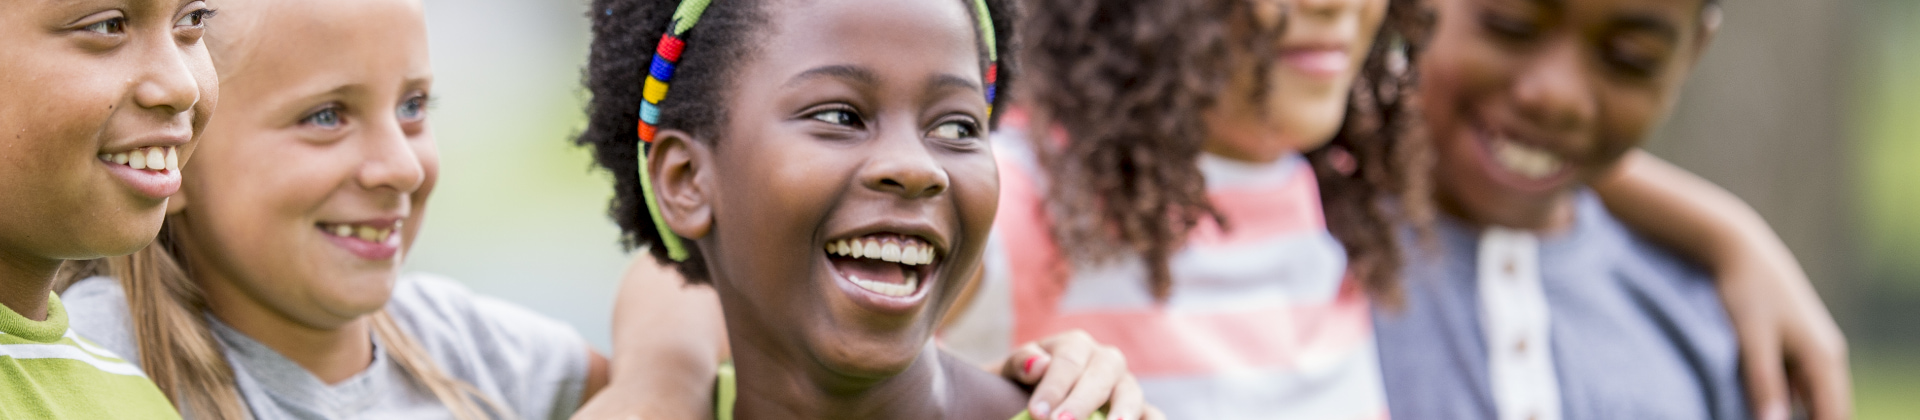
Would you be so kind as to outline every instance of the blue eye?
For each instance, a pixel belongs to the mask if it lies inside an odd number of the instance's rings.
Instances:
[[[396,114],[399,119],[409,121],[423,119],[426,111],[427,96],[423,95],[417,95],[403,102],[396,110]]]
[[[312,113],[302,119],[301,123],[324,128],[334,128],[342,125],[342,119],[336,106],[328,106]]]
[[[833,109],[814,113],[808,116],[815,120],[837,125],[850,126],[862,126],[859,115],[852,111],[843,109]]]

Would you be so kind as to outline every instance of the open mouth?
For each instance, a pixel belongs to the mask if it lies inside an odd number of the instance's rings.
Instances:
[[[134,191],[151,199],[157,200],[167,198],[178,192],[181,183],[179,158],[177,146],[150,146],[124,151],[98,154],[96,158],[108,168],[108,172]]]
[[[177,147],[172,146],[162,147],[145,147],[126,152],[110,153],[104,153],[97,156],[101,161],[113,164],[126,166],[136,170],[156,171],[177,171],[179,167]]]
[[[398,252],[399,246],[398,234],[402,227],[402,222],[398,220],[390,221],[354,223],[339,223],[323,222],[314,224],[331,242],[362,258],[370,260],[386,260],[391,258]]]
[[[1555,188],[1564,181],[1570,178],[1572,167],[1566,160],[1553,151],[1497,131],[1481,130],[1480,136],[1487,159],[1498,175],[1518,187],[1531,190],[1545,190]]]
[[[929,283],[938,252],[929,242],[916,237],[890,233],[881,233],[829,241],[824,247],[830,263],[840,276],[861,290],[886,298],[917,300],[923,293],[925,283]]]

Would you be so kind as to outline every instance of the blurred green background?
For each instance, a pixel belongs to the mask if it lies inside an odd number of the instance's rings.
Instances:
[[[1751,202],[1771,222],[1798,255],[1850,338],[1859,419],[1920,419],[1920,1],[1908,0],[1726,0],[1726,25],[1691,81],[1673,118],[1648,145],[1649,150],[1718,182]],[[583,126],[581,74],[587,40],[584,0],[426,0],[437,102],[431,117],[443,160],[441,179],[409,267],[461,279],[478,291],[522,304],[574,324],[597,348],[607,349],[612,299],[628,257],[618,246],[617,230],[604,214],[610,191],[607,174],[592,171],[586,151],[572,146],[569,138]]]

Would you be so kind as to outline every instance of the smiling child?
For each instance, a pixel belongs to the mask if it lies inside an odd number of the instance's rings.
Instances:
[[[1436,227],[1439,247],[1411,257],[1405,311],[1376,311],[1383,367],[1393,413],[1420,417],[1474,419],[1749,418],[1739,374],[1739,348],[1710,276],[1631,232],[1585,187],[1611,170],[1669,112],[1689,71],[1706,49],[1717,24],[1717,0],[1443,0],[1432,46],[1418,66],[1426,78],[1421,93],[1440,158],[1436,171],[1438,202],[1448,215]]]
[[[98,0],[70,1],[4,0],[0,6],[0,92],[0,178],[0,258],[0,418],[178,418],[152,383],[133,365],[70,330],[66,306],[51,291],[62,262],[128,254],[151,242],[181,181],[180,169],[213,109],[217,90],[212,64],[201,37],[213,12],[203,0]]]
[[[473,293],[454,281],[427,275],[401,275],[402,264],[420,229],[438,173],[438,154],[426,107],[434,87],[422,3],[412,0],[353,0],[326,2],[254,0],[226,5],[228,24],[207,34],[225,97],[223,111],[211,120],[157,242],[132,256],[112,259],[64,293],[73,306],[75,328],[100,337],[102,346],[133,357],[188,417],[218,419],[458,418],[565,418],[604,382],[605,364],[569,326],[521,308]]]
[[[615,217],[633,244],[652,244],[653,255],[674,264],[691,282],[711,282],[719,293],[738,375],[738,401],[718,409],[721,418],[1008,418],[1021,410],[1026,395],[1011,383],[944,354],[931,341],[936,324],[978,265],[999,193],[993,155],[986,139],[997,65],[1006,69],[1008,5],[997,2],[842,0],[808,2],[702,1],[596,1],[588,82],[593,94],[589,128],[579,141],[594,147],[598,163],[616,174]],[[660,47],[655,58],[634,53]]]

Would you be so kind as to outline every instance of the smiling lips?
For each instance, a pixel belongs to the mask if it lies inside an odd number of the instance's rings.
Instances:
[[[888,297],[901,298],[911,296],[920,289],[921,279],[936,257],[934,248],[919,238],[893,234],[875,234],[857,238],[836,240],[825,245],[825,250],[837,269],[853,284],[864,290]]]
[[[128,152],[123,152],[108,154],[100,154],[98,157],[101,161],[130,167],[137,170],[164,171],[175,171],[179,170],[179,164],[177,148],[173,146],[166,146],[162,147],[144,147]]]

